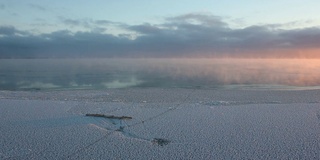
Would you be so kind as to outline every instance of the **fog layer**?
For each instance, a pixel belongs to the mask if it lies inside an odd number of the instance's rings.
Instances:
[[[218,87],[229,85],[277,85],[298,86],[302,87],[309,86],[320,86],[320,60],[300,59],[28,59],[16,59],[12,60],[3,58],[0,62],[0,89],[7,89],[11,90],[20,89],[47,89],[51,88],[62,89],[74,88],[79,89],[83,88],[88,89],[118,88],[135,87]]]

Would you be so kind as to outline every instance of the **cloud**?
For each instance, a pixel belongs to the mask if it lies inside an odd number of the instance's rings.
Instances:
[[[86,28],[90,28],[91,27],[91,23],[90,20],[82,19],[83,20],[77,19],[72,19],[61,17],[58,18],[62,21],[62,23],[66,25],[74,27],[72,26],[82,26]]]
[[[11,35],[12,35],[16,33],[17,32],[19,32],[12,26],[0,26],[0,35],[8,35],[6,36]]]
[[[74,19],[68,18],[61,16],[59,16],[58,19],[64,24],[72,27],[79,26],[86,28],[99,27],[114,26],[118,26],[122,25],[122,23],[109,21],[107,20],[101,20],[83,19]]]
[[[283,32],[280,34],[285,40],[287,42],[291,44],[291,46],[297,48],[297,47],[302,48],[317,48],[319,47],[316,47],[320,45],[320,29],[313,27],[315,28],[298,29],[300,30],[287,31]]]
[[[11,26],[0,26],[0,36],[8,36],[6,37],[10,36],[23,35],[27,35],[30,33],[23,31],[17,30],[15,27]]]
[[[4,4],[0,4],[0,10],[4,10],[6,7]]]
[[[58,18],[60,22],[68,27],[73,29],[76,28],[81,28],[82,30],[86,30],[95,33],[99,33],[103,34],[105,32],[110,28],[118,28],[123,25],[125,25],[122,23],[109,21],[107,20],[101,20],[85,19],[74,19],[68,18],[61,16],[58,17]]]
[[[208,14],[202,14],[190,13],[188,14],[181,15],[179,16],[171,17],[167,18],[168,21],[174,24],[198,24],[203,26],[216,27],[216,26],[223,27],[227,27],[228,25],[227,23],[223,22],[222,18],[217,16],[215,16]]]
[[[30,8],[42,11],[47,11],[47,8],[44,7],[40,5],[36,4],[33,4],[31,3],[27,5],[30,7]]]
[[[87,31],[79,31],[73,32],[69,30],[61,30],[47,34],[33,35],[26,31],[22,31],[11,26],[4,26],[0,27],[0,35],[5,35],[0,38],[0,57],[106,57],[200,57],[223,56],[234,56],[241,57],[245,56],[266,57],[292,57],[306,55],[300,51],[308,50],[313,53],[308,56],[320,56],[315,50],[320,50],[320,28],[316,27],[299,29],[280,29],[273,25],[250,26],[245,28],[230,28],[223,18],[207,14],[199,14],[193,13],[173,17],[169,17],[161,24],[155,24],[145,23],[137,25],[133,25],[103,20],[81,19],[70,19],[59,17],[64,24],[71,26],[82,26],[90,29]],[[108,26],[118,27],[121,30],[126,30],[127,33],[117,35],[104,33]]]

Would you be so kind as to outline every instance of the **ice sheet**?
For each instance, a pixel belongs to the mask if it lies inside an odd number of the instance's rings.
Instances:
[[[96,91],[72,91],[28,92],[6,91],[0,92],[0,159],[320,159],[320,115],[319,90],[300,91],[224,90],[182,89],[147,89],[115,89]],[[119,116],[131,116],[132,120],[128,119],[124,120],[96,117],[86,117],[85,113],[95,113]],[[168,141],[165,144],[155,143],[155,138]]]

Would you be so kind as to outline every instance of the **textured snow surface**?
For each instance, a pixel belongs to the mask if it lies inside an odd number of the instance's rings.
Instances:
[[[115,89],[96,91],[68,91],[32,92],[0,91],[0,159],[320,159],[320,90],[301,91],[225,90],[179,89],[147,89]],[[84,116],[88,113],[93,113],[118,116],[129,116],[133,119],[118,119]]]

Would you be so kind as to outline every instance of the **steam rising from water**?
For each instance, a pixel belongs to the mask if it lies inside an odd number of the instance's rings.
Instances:
[[[77,89],[82,88],[91,89],[114,88],[139,87],[214,87],[229,85],[271,85],[275,86],[279,85],[298,86],[320,86],[320,60],[315,59],[32,59],[16,60],[2,59],[0,62],[0,89],[16,90],[17,89],[47,89],[51,88],[58,89],[67,89],[72,88]]]

